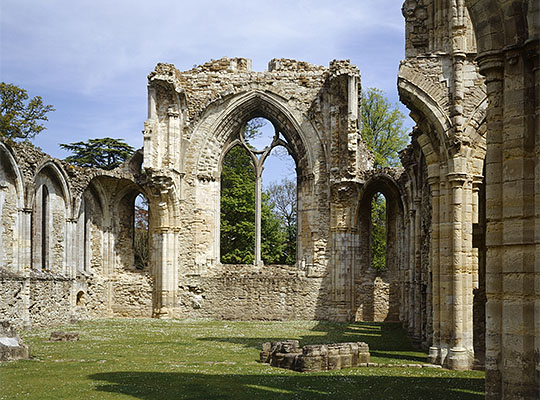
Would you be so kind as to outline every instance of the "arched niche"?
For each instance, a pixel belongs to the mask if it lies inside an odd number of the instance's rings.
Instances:
[[[109,207],[111,215],[111,225],[112,237],[109,242],[112,247],[114,258],[113,264],[109,267],[110,275],[114,277],[111,296],[112,300],[111,307],[113,314],[117,316],[134,317],[152,317],[153,281],[151,273],[152,265],[150,261],[144,266],[138,265],[135,246],[136,242],[136,228],[135,223],[137,203],[136,199],[141,194],[148,198],[143,188],[131,181],[125,180],[109,179],[107,185],[114,194],[111,197]],[[150,257],[151,255],[152,239],[147,236],[147,244]]]
[[[106,229],[105,212],[105,201],[101,192],[101,188],[98,180],[94,179],[82,194],[76,216],[75,254],[74,254],[77,273],[91,274],[94,273],[103,274],[105,271],[103,261],[104,250],[103,235]]]
[[[20,221],[19,212],[23,207],[23,192],[21,174],[14,158],[9,148],[0,142],[0,265],[9,271],[16,272],[19,268],[18,255],[19,255],[17,243],[20,232]]]
[[[359,235],[359,246],[354,279],[355,285],[354,312],[357,320],[368,321],[399,321],[399,287],[400,283],[399,270],[402,257],[399,244],[403,242],[402,232],[403,220],[403,207],[401,193],[395,181],[391,176],[384,173],[375,173],[363,186],[360,192],[358,214],[356,219]],[[386,267],[381,270],[374,270],[371,265],[371,211],[373,196],[380,192],[386,199]]]
[[[60,168],[53,161],[48,161],[39,168],[35,176],[33,185],[34,189],[32,212],[32,267],[36,270],[42,270],[57,273],[66,273],[67,236],[66,222],[71,213],[70,204],[70,196],[66,178]]]

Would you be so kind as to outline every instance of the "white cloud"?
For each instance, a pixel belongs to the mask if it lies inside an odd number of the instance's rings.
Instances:
[[[263,70],[272,57],[296,58],[326,66],[332,58],[349,58],[360,67],[365,85],[379,87],[388,92],[393,101],[397,100],[395,86],[398,63],[403,53],[403,20],[400,10],[401,3],[394,0],[331,1],[311,0],[288,1],[202,0],[195,2],[168,0],[147,1],[109,0],[2,0],[0,53],[2,78],[26,88],[34,95],[41,94],[47,102],[48,95],[56,100],[54,104],[62,118],[62,124],[49,125],[48,135],[56,135],[52,128],[62,130],[70,124],[77,132],[81,117],[85,120],[84,132],[97,132],[94,136],[105,135],[102,131],[111,125],[100,122],[116,119],[99,113],[118,107],[137,110],[144,104],[146,76],[157,62],[172,62],[181,70],[222,56],[251,58],[255,70]],[[117,109],[116,117],[130,120],[117,129],[124,134],[146,115],[134,115]],[[60,113],[61,108],[79,104],[78,120],[71,120],[69,115]],[[140,135],[140,129],[130,135]]]

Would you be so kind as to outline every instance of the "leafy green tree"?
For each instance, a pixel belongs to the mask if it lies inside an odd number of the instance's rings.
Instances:
[[[361,135],[374,156],[374,167],[393,167],[399,165],[398,152],[406,146],[408,142],[406,131],[403,125],[405,116],[401,113],[396,105],[392,106],[386,98],[381,90],[370,88],[362,93],[361,110]],[[371,254],[371,266],[376,270],[380,271],[386,268],[386,200],[381,193],[376,193],[372,199],[371,218],[372,223],[370,232]]]
[[[406,131],[403,125],[405,116],[401,113],[396,105],[392,106],[386,98],[381,90],[370,88],[362,93],[361,110],[361,134],[368,147],[374,154],[374,167],[389,167],[399,165],[399,161],[398,152],[404,148],[408,142]]]
[[[121,139],[105,138],[100,138],[96,139],[90,139],[84,143],[83,141],[67,144],[60,144],[61,148],[71,151],[74,155],[66,157],[67,162],[84,167],[94,167],[111,170],[119,166],[134,153],[134,148],[126,143]]]
[[[41,96],[34,97],[27,102],[29,98],[27,91],[15,85],[0,82],[0,96],[1,100],[0,109],[0,137],[12,142],[17,139],[25,140],[34,138],[36,135],[46,128],[39,121],[48,121],[47,113],[55,110],[52,105],[44,105]]]
[[[294,264],[296,261],[296,243],[297,221],[296,192],[297,190],[295,181],[289,178],[284,178],[278,183],[273,183],[269,185],[266,191],[269,197],[274,214],[280,218],[282,229],[284,230],[285,238],[284,254],[281,262],[287,264]]]
[[[372,268],[378,271],[383,271],[386,267],[386,200],[383,194],[379,192],[374,194],[371,203],[371,220],[370,239],[371,247],[371,264]]]
[[[221,185],[221,230],[220,234],[221,246],[221,262],[249,264],[254,262],[255,231],[255,188],[256,178],[251,158],[247,151],[242,146],[234,146],[224,158],[222,166]],[[266,264],[284,263],[285,259],[286,233],[283,229],[281,219],[275,213],[268,193],[263,192],[261,207],[261,257]],[[247,140],[255,138],[261,134],[259,129],[267,122],[261,118],[254,118],[247,124],[244,135]]]
[[[254,263],[255,213],[255,175],[249,154],[241,146],[234,146],[224,158],[222,167],[221,184],[221,263]]]
[[[135,200],[134,209],[134,264],[137,269],[144,269],[148,267],[150,254],[149,249],[149,210],[147,198],[140,193]]]
[[[286,249],[287,241],[286,232],[283,228],[281,219],[275,214],[268,194],[263,192],[262,194],[261,215],[261,257],[265,264],[285,264],[287,259]]]
[[[244,148],[236,146],[228,152],[223,161],[221,183],[221,262],[228,263],[250,264],[254,262],[255,220],[255,173],[251,163],[251,158]],[[263,261],[267,264],[279,263],[282,259],[285,237],[281,227],[281,221],[272,211],[268,195],[263,192],[261,207],[261,254]]]

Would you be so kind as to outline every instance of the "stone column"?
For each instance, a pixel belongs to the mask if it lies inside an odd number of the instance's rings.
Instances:
[[[31,226],[32,212],[32,208],[24,208],[18,210],[19,224],[20,224],[18,232],[19,249],[18,258],[18,272],[24,279],[21,295],[23,299],[22,322],[24,327],[28,329],[31,325],[30,312],[30,306],[31,302],[30,295],[30,272],[32,267],[31,262],[31,249],[32,231]]]
[[[502,343],[500,329],[502,322],[502,301],[500,293],[502,292],[503,235],[502,222],[502,158],[503,134],[503,87],[504,73],[502,61],[498,56],[482,58],[479,62],[481,71],[486,77],[486,83],[489,106],[486,113],[487,129],[487,150],[485,163],[486,169],[486,217],[487,221],[486,236],[487,255],[486,266],[486,315],[490,317],[486,319],[486,357],[485,361],[486,379],[486,399],[493,400],[502,398],[501,387],[502,351]]]
[[[440,300],[440,275],[439,252],[439,242],[440,222],[439,217],[440,213],[439,209],[440,205],[439,181],[438,177],[427,178],[431,188],[432,204],[432,219],[431,223],[432,229],[431,236],[430,257],[430,261],[432,273],[432,315],[433,341],[432,345],[429,349],[428,359],[430,363],[440,363],[440,323],[441,319]]]
[[[453,303],[452,292],[453,285],[452,242],[453,228],[451,223],[450,206],[450,201],[451,189],[447,180],[441,177],[439,189],[439,239],[438,243],[439,251],[439,280],[438,284],[439,292],[439,308],[440,312],[439,325],[439,351],[438,360],[441,365],[445,365],[447,362],[448,351],[451,346],[453,334],[452,301]]]
[[[167,140],[168,141],[167,146],[165,159],[166,163],[167,168],[179,170],[179,165],[178,161],[180,157],[181,146],[180,123],[179,112],[175,106],[170,106],[167,113],[168,117]]]
[[[408,335],[412,337],[414,336],[415,320],[415,306],[416,308],[415,299],[415,263],[416,259],[415,255],[416,251],[416,247],[415,217],[416,211],[413,207],[409,212],[409,254],[408,285]]]
[[[465,244],[464,238],[467,234],[466,229],[467,222],[463,217],[465,207],[468,200],[465,177],[457,174],[451,174],[450,178],[451,190],[451,201],[449,209],[452,219],[451,229],[452,261],[451,267],[452,271],[451,300],[452,340],[448,355],[448,366],[452,369],[462,370],[469,369],[472,365],[472,339],[470,342],[468,337],[472,338],[472,326],[467,319],[472,319],[472,286],[469,293],[467,262],[467,251],[469,250]],[[471,333],[467,332],[468,325],[471,325]]]
[[[421,264],[421,201],[419,197],[417,197],[414,202],[415,206],[414,225],[414,233],[415,231],[414,242],[415,252],[413,256],[414,258],[414,276],[413,280],[414,288],[414,302],[415,306],[414,313],[414,329],[412,338],[415,343],[421,343],[422,337],[422,295]]]
[[[69,217],[66,221],[66,229],[65,240],[66,246],[65,250],[66,256],[66,271],[64,271],[68,276],[74,279],[77,274],[77,264],[82,261],[77,256],[77,249],[79,249],[79,246],[77,246],[77,234],[76,224],[77,220]],[[80,246],[85,246],[85,243],[80,243]]]
[[[535,340],[540,334],[535,328],[535,319],[540,318],[534,313],[535,287],[535,252],[538,245],[535,241],[535,226],[540,219],[535,213],[535,167],[539,161],[536,157],[535,141],[539,140],[539,132],[535,130],[535,122],[539,117],[535,112],[535,102],[539,102],[540,94],[534,92],[532,63],[538,68],[538,55],[540,50],[537,41],[536,46],[531,49],[534,55],[528,55],[528,49],[509,50],[505,53],[504,82],[504,92],[502,170],[502,223],[503,237],[502,294],[502,329],[500,327],[502,356],[500,368],[503,374],[502,381],[502,399],[528,399],[540,394],[536,384],[539,379],[540,370],[535,370],[535,359],[538,367],[540,354],[535,352]],[[488,259],[488,268],[491,268],[491,259]]]
[[[155,230],[152,236],[153,244],[153,248],[156,250],[153,255],[153,267],[155,284],[154,291],[154,309],[153,316],[159,318],[170,318],[175,316],[175,310],[178,305],[178,277],[176,261],[177,247],[177,232],[167,227],[163,227]]]
[[[257,266],[262,266],[263,262],[262,260],[261,247],[261,235],[262,213],[261,209],[262,197],[262,174],[263,166],[256,164],[255,167],[256,178],[255,201],[255,255],[254,264]]]

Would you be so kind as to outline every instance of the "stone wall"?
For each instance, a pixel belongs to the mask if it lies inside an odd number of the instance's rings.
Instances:
[[[261,267],[256,267],[252,265],[224,265],[214,268],[205,274],[182,277],[179,288],[181,302],[180,307],[180,317],[243,320],[299,320],[328,319],[328,297],[325,278],[309,277],[305,271],[299,270],[293,266],[268,265]]]

